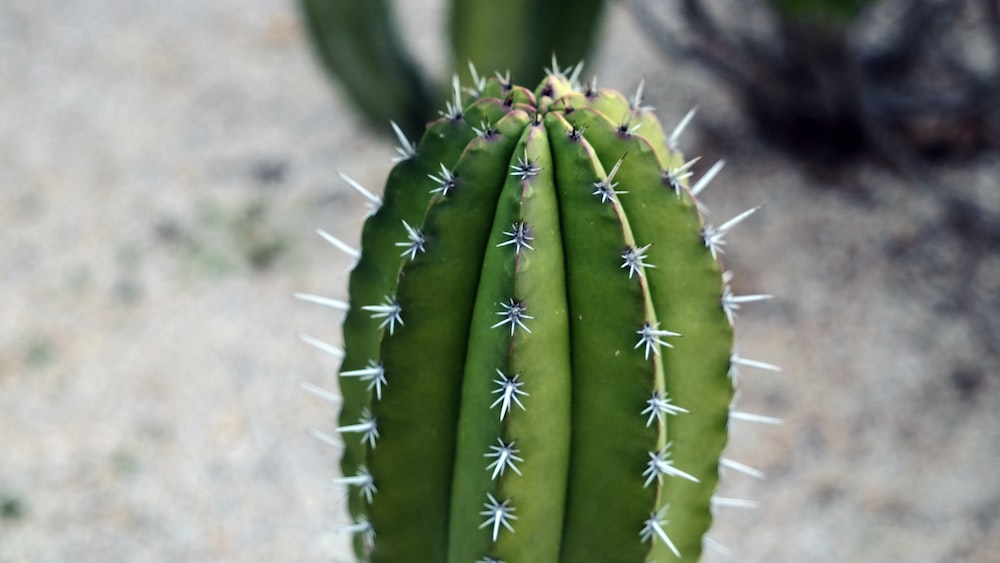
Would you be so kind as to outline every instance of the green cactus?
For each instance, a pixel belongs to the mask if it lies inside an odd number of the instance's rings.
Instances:
[[[714,497],[721,465],[759,477],[757,470],[723,458],[738,365],[775,369],[733,353],[732,317],[741,304],[769,298],[765,295],[734,296],[718,260],[727,231],[754,211],[750,210],[716,228],[705,224],[697,197],[720,168],[721,162],[690,187],[691,166],[674,147],[687,118],[669,137],[642,101],[641,89],[631,101],[618,92],[581,85],[554,65],[535,92],[512,84],[506,78],[476,79],[472,96],[462,100],[458,89],[443,118],[431,124],[417,146],[400,134],[400,155],[380,199],[351,181],[376,207],[364,226],[360,252],[322,234],[358,259],[350,278],[350,304],[306,294],[299,297],[344,309],[343,351],[311,339],[311,343],[344,358],[340,370],[342,464],[357,557],[371,562],[544,562],[693,561],[699,559],[714,504],[743,502]],[[736,413],[737,418],[773,423],[766,417]]]
[[[381,126],[388,120],[394,120],[407,135],[420,134],[426,121],[436,115],[428,92],[434,80],[423,73],[405,46],[387,0],[298,0],[302,22],[316,53],[323,65],[365,117]],[[502,2],[484,2],[480,0],[450,0],[447,26],[451,51],[451,66],[455,72],[463,71],[470,63],[488,72],[509,70],[520,82],[535,82],[542,76],[541,67],[554,53],[563,58],[582,59],[587,56],[597,34],[605,0],[509,0]],[[504,48],[497,48],[497,38],[503,38]]]

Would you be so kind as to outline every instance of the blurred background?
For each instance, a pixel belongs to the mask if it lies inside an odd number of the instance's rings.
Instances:
[[[466,40],[496,52],[506,33],[455,39],[446,0],[395,1],[390,25],[356,39],[357,58],[376,49],[363,41],[399,34],[387,56],[404,52],[406,73],[430,101],[401,108],[359,106],[350,75],[323,49],[330,30],[300,16],[318,3],[287,0],[97,0],[90,2],[4,0],[0,10],[0,562],[348,561],[347,539],[334,531],[347,522],[336,486],[337,451],[308,436],[310,427],[332,432],[337,407],[300,389],[301,380],[336,390],[336,360],[300,342],[300,332],[337,345],[340,320],[333,312],[292,299],[297,290],[345,298],[348,260],[313,233],[316,227],[356,244],[366,203],[336,176],[339,170],[378,192],[395,153],[383,111],[404,111],[416,123],[444,108],[443,85]],[[728,456],[766,472],[764,481],[733,473],[722,485],[723,495],[758,500],[758,510],[720,509],[711,535],[732,553],[707,552],[709,561],[1000,562],[1000,208],[997,95],[1000,87],[1000,8],[991,1],[623,0],[594,4],[593,29],[584,32],[585,78],[629,93],[645,78],[645,99],[669,128],[697,105],[699,113],[680,143],[688,156],[702,155],[695,178],[721,157],[727,164],[705,196],[715,222],[762,203],[763,210],[731,234],[725,257],[737,293],[774,293],[775,301],[744,307],[737,325],[740,355],[782,365],[780,374],[743,369],[739,408],[785,419],[781,426],[735,424]]]

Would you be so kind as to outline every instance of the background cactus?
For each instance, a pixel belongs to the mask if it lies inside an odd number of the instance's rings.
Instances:
[[[424,74],[406,48],[386,0],[299,0],[303,22],[319,59],[365,117],[381,128],[387,121],[394,120],[407,135],[421,135],[425,124],[437,114],[428,91],[435,81]],[[534,83],[541,79],[543,66],[554,53],[564,59],[581,60],[588,56],[604,6],[604,0],[513,0],[505,2],[483,2],[479,0],[450,0],[447,27],[453,72],[464,72],[470,62],[486,72],[510,71],[515,79],[523,83]],[[504,41],[504,49],[495,47],[500,36]]]
[[[733,353],[732,317],[742,303],[769,298],[765,295],[733,296],[719,261],[728,230],[754,212],[753,208],[716,228],[704,223],[699,194],[720,169],[721,162],[690,187],[691,164],[676,151],[676,139],[690,116],[668,137],[642,99],[641,87],[633,98],[577,82],[578,71],[564,74],[554,66],[535,91],[512,85],[505,76],[475,82],[464,100],[457,85],[443,117],[430,125],[417,146],[400,133],[400,155],[380,199],[350,180],[376,206],[364,227],[360,252],[323,233],[329,240],[358,258],[350,279],[350,304],[306,294],[299,296],[345,310],[344,351],[311,341],[344,359],[341,368],[343,471],[357,556],[363,560],[393,562],[696,561],[716,504],[743,505],[747,502],[714,497],[721,465],[758,477],[759,471],[722,457],[731,420],[774,422],[771,418],[732,412],[735,370],[742,365],[775,369]]]

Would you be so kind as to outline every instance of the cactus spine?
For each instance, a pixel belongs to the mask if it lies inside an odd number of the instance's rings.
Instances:
[[[361,250],[350,278],[350,299],[343,327],[344,357],[340,372],[342,465],[357,556],[372,562],[696,561],[710,522],[720,464],[755,471],[722,458],[733,395],[732,370],[739,365],[773,367],[733,355],[732,315],[740,304],[769,296],[733,296],[718,260],[727,231],[753,211],[715,228],[704,224],[697,196],[718,167],[689,188],[689,167],[648,108],[613,91],[581,87],[554,66],[535,92],[511,84],[507,78],[477,79],[469,98],[456,97],[415,147],[400,134],[400,153],[381,200],[361,190],[379,205],[364,225]]]

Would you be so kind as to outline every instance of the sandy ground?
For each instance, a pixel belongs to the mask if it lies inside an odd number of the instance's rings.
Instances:
[[[338,319],[330,311],[294,301],[295,290],[344,297],[347,261],[312,232],[315,226],[356,242],[365,205],[335,175],[341,169],[371,187],[381,185],[393,147],[365,130],[313,63],[289,0],[35,2],[4,0],[0,10],[0,562],[347,561],[344,538],[332,532],[345,521],[336,487],[336,452],[307,436],[310,427],[332,430],[335,408],[297,386],[305,379],[335,390],[335,361],[298,341],[299,332],[338,343]],[[996,314],[1000,259],[995,252],[976,257],[976,276],[956,281],[946,268],[962,246],[948,238],[923,246],[914,235],[936,215],[932,205],[887,173],[864,169],[836,180],[868,190],[865,197],[815,187],[799,164],[700,130],[684,140],[691,154],[725,154],[729,165],[706,199],[719,220],[762,202],[765,209],[733,235],[727,256],[739,292],[775,292],[776,302],[747,308],[738,326],[742,354],[783,365],[783,373],[745,373],[740,408],[785,418],[782,427],[736,426],[729,456],[768,472],[764,482],[733,474],[722,487],[726,495],[760,500],[755,511],[721,510],[711,535],[733,551],[728,561],[1000,562],[1000,382],[996,360],[965,315],[958,314],[941,289],[961,282]],[[629,18],[614,10],[594,64],[602,84],[629,90],[645,75],[649,101],[669,123],[698,103],[705,126],[725,131],[733,106],[702,73],[670,67],[641,42]],[[439,2],[409,3],[404,20],[411,40],[432,68],[442,68]],[[954,184],[996,194],[996,163],[978,162],[945,172]],[[899,247],[937,259],[899,259]]]

